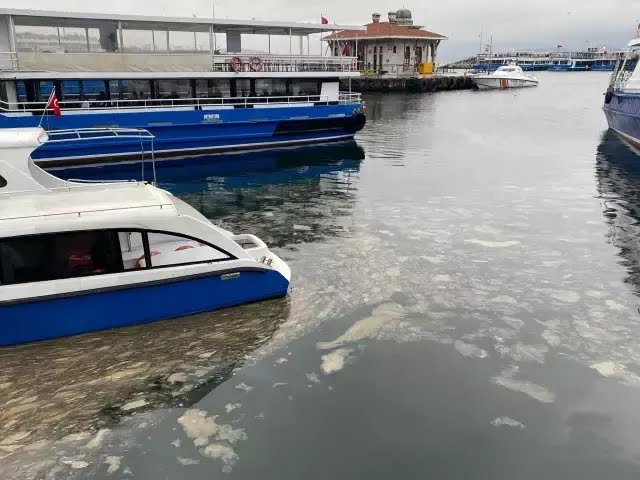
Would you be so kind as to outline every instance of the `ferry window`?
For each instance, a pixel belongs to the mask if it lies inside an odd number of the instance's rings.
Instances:
[[[54,85],[52,81],[39,81],[39,89],[40,99],[38,100],[46,102],[50,95],[54,87]]]
[[[202,79],[198,79],[196,82],[196,96],[199,98],[228,98],[231,94],[230,84],[229,80],[208,79],[210,80]]]
[[[121,100],[130,100],[147,99],[151,98],[151,84],[149,80],[111,80],[109,83],[109,89],[112,100],[120,99]]]
[[[236,79],[236,89],[238,97],[246,97],[253,96],[251,89],[251,83],[249,79]]]
[[[231,259],[229,255],[197,240],[182,236],[173,234],[154,232],[148,232],[148,237],[151,266],[155,267],[172,266],[193,263],[203,263]]]
[[[155,82],[156,88],[156,94],[157,98],[171,99],[178,98],[191,98],[192,94],[190,80],[186,79],[177,79],[173,80],[160,80]]]
[[[27,100],[27,94],[25,82],[21,80],[17,81],[16,82],[16,91],[17,97],[19,102],[26,102]]]
[[[313,80],[294,80],[291,85],[292,91],[292,96],[319,95],[319,86],[317,81]]]
[[[123,266],[123,270],[134,270],[144,268],[146,267],[146,260],[144,247],[143,236],[141,232],[134,232],[120,231],[118,234]]]
[[[66,80],[61,82],[62,84],[62,98],[64,98],[64,101],[78,101],[81,96],[80,85],[80,81],[74,80]]]
[[[119,272],[123,271],[123,260],[119,249],[117,232],[105,231],[86,231],[55,234],[48,234],[9,238],[0,241],[0,284],[13,284],[37,282]]]
[[[287,91],[285,79],[256,79],[255,84],[255,88],[257,96],[263,97],[270,96],[278,97],[282,96],[286,96],[286,91]]]

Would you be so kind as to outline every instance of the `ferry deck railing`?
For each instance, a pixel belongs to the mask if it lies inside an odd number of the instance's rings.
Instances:
[[[62,112],[74,112],[78,113],[103,110],[114,111],[140,111],[158,109],[197,110],[209,110],[239,108],[250,108],[256,106],[272,105],[273,106],[302,104],[339,104],[361,104],[361,93],[339,93],[337,100],[331,100],[329,96],[317,95],[276,96],[230,97],[192,98],[135,99],[93,100],[71,100],[58,102]],[[0,100],[0,112],[30,112],[34,114],[40,114],[47,108],[47,102],[9,102]]]
[[[269,73],[306,72],[358,72],[357,57],[343,56],[336,57],[303,55],[299,56],[286,55],[231,54],[222,54],[213,56],[213,71],[218,72],[253,73],[265,72]],[[237,70],[232,69],[232,63],[233,59],[240,59],[240,63],[236,64]]]
[[[146,154],[149,153],[152,164],[153,184],[156,185],[156,178],[155,155],[154,144],[155,136],[146,129],[134,128],[94,127],[94,128],[63,129],[55,130],[51,130],[47,132],[48,139],[44,144],[55,143],[63,143],[89,141],[112,140],[132,139],[140,142],[141,166],[141,181],[145,182],[145,162],[147,159]],[[70,182],[79,183],[101,184],[106,183],[127,183],[131,180],[122,180],[108,181],[94,180],[90,181],[69,179]],[[50,189],[55,191],[66,190],[72,190],[77,185]],[[147,143],[149,148],[145,150]]]

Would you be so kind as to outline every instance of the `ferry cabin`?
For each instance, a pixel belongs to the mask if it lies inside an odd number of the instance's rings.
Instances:
[[[148,129],[155,138],[155,151],[159,158],[350,139],[364,124],[363,105],[359,94],[349,92],[350,79],[359,76],[355,57],[312,55],[321,52],[320,34],[339,28],[360,29],[365,27],[212,19],[152,17],[0,9],[0,128],[43,126],[46,130],[111,127]],[[105,161],[126,161],[138,158],[139,144],[132,140],[84,143],[81,150],[71,143],[45,144],[33,154],[43,164],[59,167]],[[63,115],[56,117],[46,107],[48,98],[54,88]],[[243,45],[253,42],[250,49]]]

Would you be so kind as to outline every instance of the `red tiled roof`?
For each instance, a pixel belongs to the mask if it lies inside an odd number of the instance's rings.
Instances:
[[[366,25],[367,29],[366,31],[347,30],[338,32],[334,34],[324,37],[325,40],[345,40],[375,38],[419,38],[439,40],[448,38],[442,35],[417,28],[411,28],[388,22],[374,22]]]

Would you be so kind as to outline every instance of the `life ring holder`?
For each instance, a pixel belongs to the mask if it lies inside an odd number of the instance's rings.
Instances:
[[[263,70],[264,66],[263,62],[261,58],[257,56],[255,56],[250,58],[249,63],[249,67],[252,72],[260,72]]]
[[[244,65],[241,58],[237,56],[234,56],[230,61],[230,67],[235,73],[239,73],[243,69]]]

